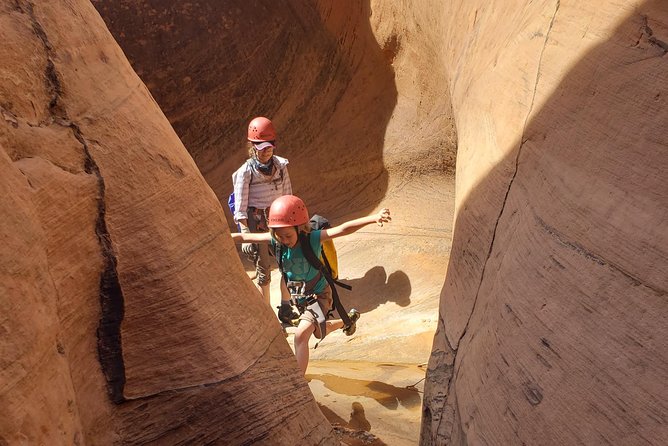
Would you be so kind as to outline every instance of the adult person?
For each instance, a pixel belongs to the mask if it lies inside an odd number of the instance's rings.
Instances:
[[[232,176],[234,191],[235,208],[234,219],[242,233],[260,233],[268,231],[267,220],[270,205],[278,197],[292,194],[292,188],[288,171],[288,159],[275,155],[276,145],[276,133],[273,123],[268,118],[260,116],[251,120],[248,126],[247,136],[248,144],[248,158]],[[267,244],[259,245],[255,243],[243,243],[242,250],[256,265],[256,284],[267,304],[270,306],[271,257]],[[286,324],[299,317],[290,304],[290,296],[285,284],[281,283],[282,302],[278,312],[279,319]]]

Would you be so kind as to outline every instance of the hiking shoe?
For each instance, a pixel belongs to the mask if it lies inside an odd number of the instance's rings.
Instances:
[[[348,336],[350,336],[354,334],[356,330],[356,322],[360,317],[360,313],[355,309],[351,309],[348,313],[348,317],[349,317],[351,322],[350,325],[344,327],[343,329],[344,333]]]
[[[284,324],[292,326],[296,326],[295,321],[298,321],[300,315],[294,310],[292,306],[288,305],[282,305],[278,307],[278,319]]]

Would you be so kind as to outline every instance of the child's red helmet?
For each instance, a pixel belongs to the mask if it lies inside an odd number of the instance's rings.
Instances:
[[[249,123],[248,130],[248,140],[252,142],[257,142],[276,141],[276,133],[274,127],[272,123],[268,118],[264,117],[256,117]]]
[[[298,226],[309,222],[309,217],[307,209],[303,201],[299,198],[293,195],[284,195],[274,200],[270,207],[268,219],[268,227],[274,228]]]

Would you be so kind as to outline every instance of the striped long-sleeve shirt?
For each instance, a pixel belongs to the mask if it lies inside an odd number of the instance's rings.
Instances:
[[[263,209],[269,207],[274,200],[280,196],[292,194],[292,189],[287,167],[289,161],[285,158],[274,155],[274,164],[276,168],[273,175],[270,177],[262,174],[255,168],[253,163],[249,160],[242,165],[232,176],[236,204],[234,218],[236,222],[248,218],[247,209],[251,207]]]

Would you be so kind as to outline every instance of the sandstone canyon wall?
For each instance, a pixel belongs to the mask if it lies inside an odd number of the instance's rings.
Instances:
[[[447,9],[442,28],[448,44],[445,57],[458,136],[456,212],[452,252],[441,300],[441,318],[428,373],[421,444],[664,444],[668,436],[666,320],[668,277],[668,190],[665,183],[668,166],[668,6],[665,1],[529,1],[488,2],[457,2]]]
[[[432,216],[441,205],[436,198],[450,180],[452,116],[457,127],[457,190],[454,237],[424,398],[421,444],[664,444],[666,439],[667,391],[666,311],[668,122],[667,95],[668,10],[665,1],[363,1],[93,1],[169,120],[165,118],[87,1],[32,2],[21,0],[1,4],[0,147],[2,212],[0,402],[10,416],[0,417],[0,440],[70,444],[217,442],[228,444],[337,444],[295,366],[273,315],[257,301],[229,239],[225,215],[204,178],[220,199],[229,192],[229,176],[245,155],[239,148],[248,115],[265,114],[275,118],[297,187],[331,216],[365,213],[400,189],[397,232],[406,231],[383,253],[385,262],[417,262],[419,271],[409,271],[413,294],[432,276],[425,261],[446,262],[449,248],[414,234],[430,234],[442,224]],[[324,167],[318,178],[308,174],[313,165]]]
[[[192,443],[338,444],[301,376],[273,313],[260,302],[239,261],[220,204],[143,83],[137,77],[90,2],[81,0],[36,2],[20,0],[0,2],[0,114],[1,215],[0,310],[0,444],[99,444]]]

